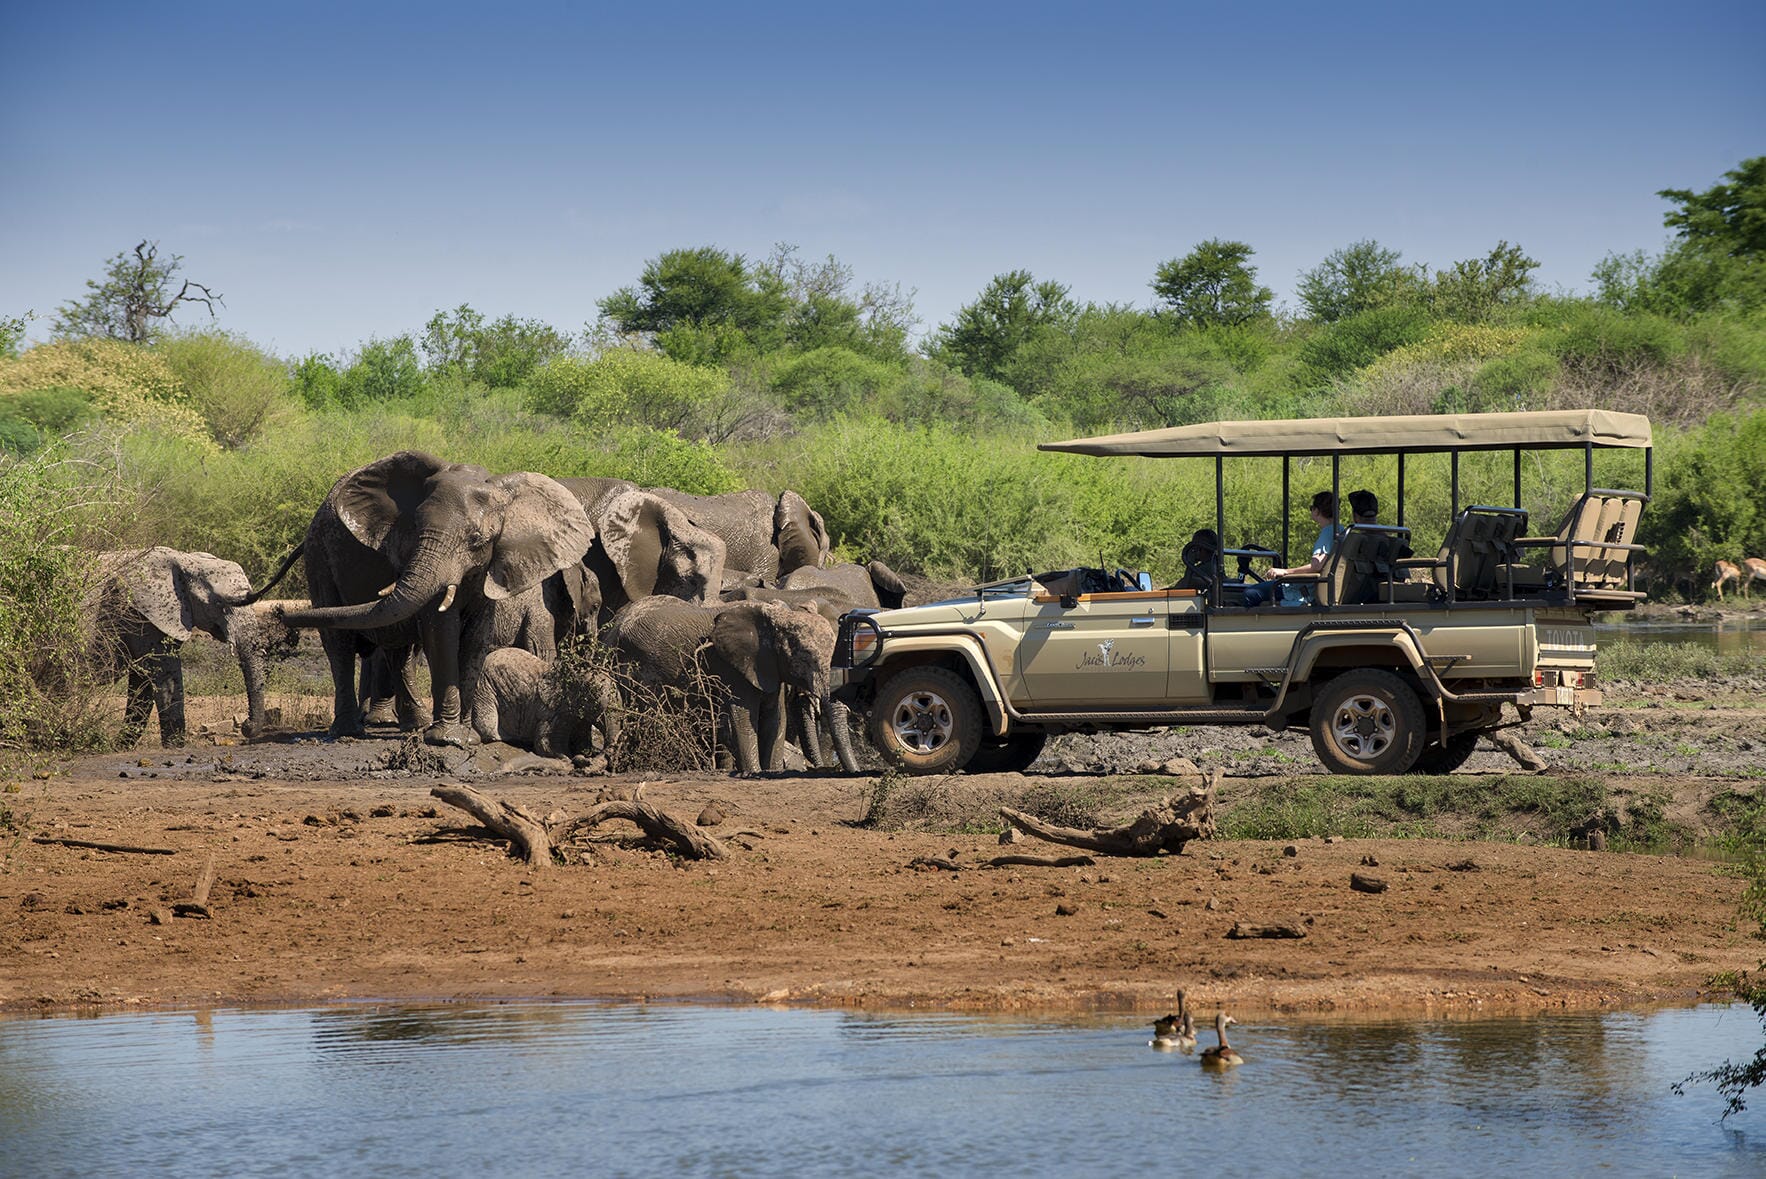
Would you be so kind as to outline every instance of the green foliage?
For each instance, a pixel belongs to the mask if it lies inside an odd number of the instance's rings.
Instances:
[[[704,437],[718,419],[718,409],[732,389],[730,377],[723,369],[686,364],[661,353],[627,348],[612,348],[591,359],[558,357],[534,374],[526,387],[530,403],[536,410],[574,419],[590,429],[604,429],[622,425],[636,425]]]
[[[213,305],[221,299],[201,284],[177,277],[184,259],[177,254],[161,260],[157,242],[142,241],[132,252],[120,252],[106,263],[103,281],[87,280],[87,296],[59,307],[53,327],[55,336],[67,338],[100,337],[140,344],[150,342],[164,331],[161,321],[169,319],[181,303],[202,303],[213,314]]]
[[[1397,348],[1421,342],[1428,336],[1432,322],[1426,312],[1415,304],[1397,304],[1369,308],[1348,313],[1309,335],[1300,346],[1300,355],[1305,364],[1325,380],[1343,376],[1364,367]]]
[[[1334,777],[1293,779],[1257,790],[1251,798],[1231,805],[1220,821],[1220,834],[1226,838],[1295,839],[1335,834],[1352,838],[1440,837],[1463,836],[1487,839],[1513,839],[1524,835],[1547,841],[1565,841],[1587,818],[1610,812],[1605,785],[1593,778],[1502,775],[1495,778],[1414,774],[1397,777]]]
[[[344,384],[342,375],[329,356],[315,352],[293,363],[290,372],[291,388],[295,395],[312,410],[344,407]]]
[[[605,474],[627,479],[646,487],[669,487],[694,494],[711,495],[739,490],[744,484],[723,461],[715,449],[703,441],[688,441],[671,432],[637,425],[624,428],[614,435],[612,450],[605,465]]]
[[[1730,256],[1766,255],[1766,155],[1745,160],[1735,169],[1724,174],[1729,183],[1721,183],[1701,193],[1680,189],[1662,189],[1657,195],[1680,204],[1680,208],[1665,215],[1664,224],[1676,230],[1684,241],[1710,244]]]
[[[432,372],[459,374],[493,389],[519,386],[546,361],[568,350],[569,338],[541,321],[506,315],[487,324],[483,314],[463,303],[452,312],[437,311],[426,324],[420,345]]]
[[[930,354],[969,376],[980,376],[1014,385],[1022,391],[1025,387],[1012,381],[1008,373],[1019,356],[1037,345],[1060,340],[1071,332],[1080,310],[1064,285],[1048,280],[1037,282],[1028,270],[1017,270],[994,276],[974,302],[959,309],[953,323],[941,326],[930,345]]]
[[[1487,360],[1471,375],[1468,407],[1478,412],[1494,412],[1531,409],[1540,405],[1559,377],[1559,361],[1553,356],[1535,348]]]
[[[1401,253],[1384,247],[1369,238],[1331,252],[1317,267],[1302,274],[1296,293],[1310,318],[1320,323],[1332,323],[1351,316],[1415,299],[1419,293],[1420,281],[1415,271],[1400,264]]]
[[[779,245],[764,267],[783,284],[789,307],[782,324],[786,348],[802,352],[835,347],[871,358],[899,364],[907,359],[907,335],[917,323],[910,294],[902,292],[898,284],[870,283],[854,294],[852,268],[830,255],[816,264],[802,260],[793,246]]]
[[[155,347],[183,386],[191,405],[201,414],[212,437],[227,449],[239,449],[286,418],[296,407],[285,366],[240,336],[219,331],[174,334],[164,337]]]
[[[0,359],[16,358],[26,333],[28,322],[33,316],[28,312],[23,316],[10,316],[0,315]]]
[[[1642,367],[1662,367],[1679,358],[1686,349],[1685,333],[1674,323],[1661,316],[1645,312],[1626,314],[1593,303],[1576,307],[1559,330],[1549,338],[1549,346],[1566,367],[1594,376],[1611,376]]]
[[[117,341],[92,339],[53,342],[32,348],[16,360],[0,361],[0,403],[14,396],[52,388],[79,390],[94,408],[117,424],[147,428],[207,440],[207,426],[194,408],[175,372],[156,351]]]
[[[1464,259],[1435,274],[1424,292],[1424,299],[1433,314],[1442,318],[1471,323],[1489,320],[1500,308],[1526,300],[1532,290],[1532,273],[1540,263],[1526,254],[1519,246],[1500,241],[1482,258]]]
[[[82,390],[64,386],[52,386],[47,388],[22,392],[0,399],[0,450],[15,455],[30,455],[52,438],[67,434],[93,415],[90,397]]]
[[[636,286],[623,288],[599,302],[601,312],[621,334],[649,333],[668,357],[691,363],[727,361],[748,352],[771,352],[783,343],[783,322],[791,307],[784,280],[774,269],[753,266],[741,255],[710,247],[670,250],[647,263]]]
[[[1256,283],[1256,268],[1248,263],[1254,251],[1247,243],[1211,238],[1198,244],[1187,256],[1166,261],[1158,267],[1151,285],[1165,313],[1180,323],[1202,328],[1242,324],[1268,316],[1273,295],[1270,289]]]
[[[102,468],[74,461],[51,449],[21,462],[0,461],[0,755],[28,744],[43,748],[91,749],[103,744],[107,734],[103,676],[86,659],[95,637],[88,628],[86,602],[97,581],[92,553],[101,549],[123,502],[113,478]]]
[[[883,393],[903,380],[901,367],[868,358],[843,347],[828,346],[797,354],[787,354],[773,371],[773,387],[780,395],[784,408],[805,421],[822,420],[845,413],[864,410],[879,403]]]
[[[352,363],[340,372],[338,402],[348,408],[420,395],[426,387],[427,379],[418,361],[415,343],[407,334],[387,340],[372,339],[360,348]]]
[[[1640,524],[1640,541],[1650,548],[1649,563],[1660,579],[1673,581],[1688,599],[1710,594],[1711,571],[1717,558],[1732,560],[1766,551],[1766,413],[1765,409],[1745,413],[1716,415],[1701,428],[1663,439],[1659,448],[1655,497]]]

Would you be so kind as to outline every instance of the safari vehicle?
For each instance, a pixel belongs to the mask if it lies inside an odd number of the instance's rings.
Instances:
[[[1281,457],[1283,549],[1187,546],[1185,588],[1153,589],[1148,575],[1088,568],[1035,574],[979,586],[971,596],[910,608],[846,615],[834,659],[838,697],[868,714],[868,736],[885,758],[917,773],[1022,769],[1037,758],[1049,734],[1145,729],[1173,725],[1259,724],[1275,729],[1308,728],[1318,757],[1332,773],[1448,772],[1468,759],[1480,735],[1552,706],[1579,710],[1599,703],[1592,613],[1635,607],[1634,535],[1652,483],[1650,423],[1640,415],[1590,410],[1213,423],[1045,444],[1041,449],[1085,454],[1212,458],[1216,473],[1215,535],[1228,537],[1223,475],[1228,458]],[[1311,605],[1245,605],[1243,578],[1228,579],[1226,558],[1287,561],[1291,459],[1329,456],[1332,491],[1340,494],[1344,456],[1397,455],[1396,524],[1342,526],[1334,553],[1313,581]],[[1582,450],[1584,483],[1553,532],[1532,535],[1521,497],[1522,454],[1540,450]],[[1404,504],[1407,457],[1449,454],[1452,510],[1436,554],[1410,557]],[[1514,505],[1460,504],[1460,456],[1473,451],[1513,451]],[[1612,447],[1644,451],[1644,491],[1596,487],[1595,452]]]

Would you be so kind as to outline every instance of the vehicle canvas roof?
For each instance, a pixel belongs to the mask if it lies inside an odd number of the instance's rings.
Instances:
[[[1259,456],[1534,449],[1579,449],[1585,447],[1649,448],[1652,444],[1650,422],[1644,415],[1602,410],[1549,411],[1240,421],[1207,423],[1040,444],[1039,450],[1087,454],[1156,457],[1201,456]]]

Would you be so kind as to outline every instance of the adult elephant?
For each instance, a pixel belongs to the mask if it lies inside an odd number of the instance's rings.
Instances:
[[[824,589],[836,591],[858,605],[886,609],[898,609],[905,603],[906,587],[898,575],[881,561],[873,561],[863,566],[851,563],[838,564],[827,568],[803,568],[796,570],[783,580],[782,588],[794,591]]]
[[[244,732],[249,738],[265,729],[265,660],[273,645],[287,644],[286,634],[267,624],[263,614],[246,603],[252,593],[248,577],[238,564],[204,552],[186,552],[158,546],[145,549],[102,553],[98,558],[99,580],[91,619],[95,662],[104,670],[128,676],[128,690],[121,744],[132,747],[144,732],[148,716],[157,708],[162,746],[183,746],[187,733],[180,647],[196,632],[232,646],[243,675],[248,705]]]
[[[596,536],[576,496],[549,477],[529,472],[495,475],[476,465],[449,463],[423,452],[403,451],[340,477],[312,520],[303,546],[312,608],[284,614],[290,625],[321,628],[334,684],[333,736],[361,734],[353,672],[359,634],[386,651],[396,678],[413,643],[420,643],[430,667],[433,721],[423,733],[426,743],[466,745],[477,737],[464,722],[462,701],[462,645],[468,631],[477,643],[488,640],[487,612],[499,601],[535,590],[549,576],[578,563]],[[467,652],[467,665],[481,664],[488,649]]]
[[[616,481],[571,478],[557,481],[577,498],[597,534],[581,560],[590,577],[583,587],[584,601],[597,597],[597,619],[603,625],[627,604],[658,594],[702,605],[715,602],[723,582],[727,549],[721,537],[694,524],[683,510],[659,496]]]
[[[751,774],[782,769],[785,720],[784,688],[796,688],[830,715],[830,667],[836,632],[816,613],[770,602],[736,602],[706,609],[672,598],[655,597],[629,605],[609,626],[606,637],[617,658],[643,683],[689,691],[704,676],[720,691],[729,728],[729,739],[740,773]],[[856,764],[845,725],[833,727],[843,764]]]

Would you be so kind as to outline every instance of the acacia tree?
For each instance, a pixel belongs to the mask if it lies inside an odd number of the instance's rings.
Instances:
[[[661,350],[672,358],[692,362],[723,361],[746,351],[770,352],[782,343],[782,323],[790,307],[781,277],[765,266],[752,266],[744,256],[709,247],[671,250],[648,262],[635,285],[621,288],[599,302],[600,311],[616,332],[623,334],[649,333]]]
[[[1162,311],[1181,322],[1200,327],[1240,325],[1269,315],[1274,292],[1256,282],[1256,268],[1247,262],[1255,251],[1246,243],[1211,238],[1198,244],[1189,254],[1160,264],[1151,285],[1163,305]]]
[[[1436,273],[1427,297],[1432,310],[1438,315],[1462,321],[1473,322],[1485,319],[1500,306],[1525,300],[1532,292],[1532,273],[1540,264],[1520,247],[1502,240],[1482,258],[1464,259]]]
[[[1038,282],[1028,270],[1017,270],[994,276],[975,301],[959,309],[954,323],[941,326],[932,344],[933,355],[947,358],[966,375],[1004,380],[1013,358],[1035,340],[1052,332],[1070,333],[1080,311],[1065,285],[1049,280]]]
[[[1357,313],[1401,302],[1415,293],[1419,284],[1415,272],[1401,264],[1401,252],[1382,247],[1377,241],[1366,239],[1333,251],[1318,266],[1302,273],[1297,290],[1298,297],[1312,319],[1321,323],[1330,323]]]
[[[1665,214],[1664,225],[1676,229],[1681,238],[1690,242],[1711,245],[1734,257],[1766,255],[1766,155],[1745,160],[1735,169],[1724,174],[1729,183],[1718,184],[1702,193],[1675,189],[1660,190],[1657,195],[1680,204],[1680,209]]]
[[[121,252],[107,262],[103,281],[87,280],[88,296],[60,307],[52,330],[59,337],[105,337],[139,344],[148,342],[163,331],[158,321],[170,319],[179,304],[202,303],[213,317],[215,305],[224,301],[204,284],[176,278],[184,260],[178,254],[162,260],[158,255],[158,242],[141,241],[131,252]],[[180,283],[173,294],[174,283]]]

